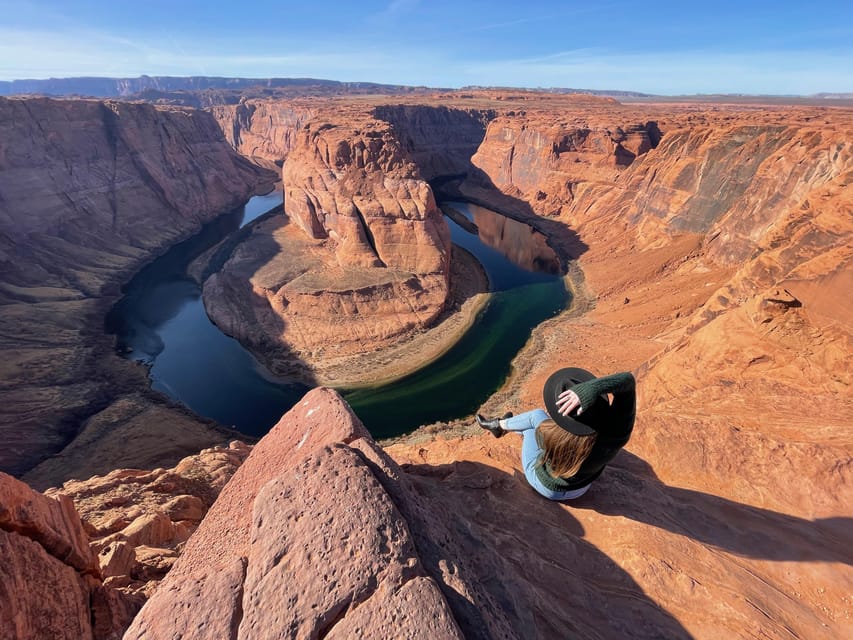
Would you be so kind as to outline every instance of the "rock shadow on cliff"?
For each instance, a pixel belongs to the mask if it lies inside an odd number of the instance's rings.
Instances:
[[[452,556],[470,558],[469,568],[476,580],[498,604],[519,637],[573,637],[692,638],[690,634],[677,619],[651,598],[630,574],[598,548],[583,539],[584,528],[567,508],[536,496],[519,473],[514,476],[487,465],[471,461],[461,461],[443,465],[402,464],[420,497],[445,519],[452,536],[443,544]]]
[[[308,386],[316,386],[317,382],[309,366],[285,340],[276,340],[273,336],[285,336],[289,330],[288,323],[271,306],[277,302],[286,305],[284,297],[277,299],[275,290],[254,283],[250,280],[281,256],[282,248],[269,230],[271,225],[281,225],[282,213],[280,208],[272,215],[264,216],[254,223],[243,228],[225,245],[219,247],[204,270],[204,303],[211,320],[226,334],[240,341],[277,377],[296,380]]]
[[[572,508],[593,510],[603,515],[624,517],[671,532],[743,557],[775,561],[832,562],[853,565],[853,553],[846,539],[853,528],[853,518],[839,517],[810,520],[741,503],[692,489],[670,486],[662,482],[648,463],[630,452],[623,450],[598,482],[598,490],[570,503]],[[625,487],[631,487],[631,495],[625,491]]]

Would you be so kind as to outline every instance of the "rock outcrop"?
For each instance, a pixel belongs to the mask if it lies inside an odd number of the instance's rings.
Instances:
[[[95,556],[105,585],[118,591],[139,608],[155,589],[180,554],[186,541],[194,531],[220,492],[249,454],[252,447],[234,440],[228,447],[215,447],[186,458],[170,469],[157,468],[153,470],[121,469],[85,480],[70,480],[60,487],[48,489],[44,495],[65,501],[72,500],[88,536],[88,544]]]
[[[365,383],[363,370],[348,375],[329,363],[395,345],[434,325],[447,306],[449,293],[450,253],[449,230],[429,188],[388,124],[357,110],[346,115],[345,123],[333,124],[316,117],[299,130],[282,169],[286,215],[264,221],[237,247],[224,267],[205,282],[204,304],[217,325],[249,346],[276,374],[293,373],[312,381],[342,384]]]
[[[312,391],[261,440],[221,494],[170,573],[134,621],[124,638],[297,637],[514,637],[498,605],[470,575],[466,558],[450,556],[443,547],[455,536],[419,498],[396,464],[377,447],[353,413],[334,391],[319,389]]]
[[[118,619],[125,627],[132,616],[133,609],[102,584],[96,559],[89,547],[86,533],[70,498],[63,496],[48,498],[8,475],[0,472],[0,558],[0,635],[11,640],[27,640],[31,638],[66,638],[70,640],[117,637],[112,623]]]
[[[110,639],[121,637],[133,618],[178,557],[184,545],[222,489],[249,453],[251,447],[236,441],[228,447],[209,449],[181,461],[175,468],[149,471],[124,469],[83,481],[73,480],[42,494],[0,472],[0,547],[4,559],[0,571],[0,635],[8,640],[37,638]]]

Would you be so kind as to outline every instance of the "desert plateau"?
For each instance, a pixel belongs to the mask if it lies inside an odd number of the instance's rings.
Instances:
[[[297,58],[372,70],[389,83],[332,80],[168,75],[21,78],[0,66],[0,640],[141,640],[626,638],[832,640],[853,637],[853,97],[834,88],[794,94],[700,93],[622,91],[521,88],[495,83],[405,84],[381,72],[389,56],[319,54],[290,30],[279,39],[303,43]],[[637,383],[630,438],[580,498],[548,500],[536,491],[507,420],[482,429],[474,415],[497,417],[545,407],[546,380],[563,367],[582,367],[598,376],[629,371]],[[542,58],[505,59],[495,68],[535,87],[569,53],[538,50]],[[422,2],[395,1],[359,25],[394,40],[401,15],[433,15]],[[457,33],[471,40],[545,24],[533,9]],[[397,50],[416,78],[423,39],[410,33]],[[70,66],[99,42],[122,48],[130,41],[92,31]],[[217,65],[188,46],[172,64]],[[333,34],[350,13],[339,6],[324,19]],[[175,25],[210,20],[174,6]],[[133,51],[155,66],[163,51],[139,45]],[[428,68],[454,67],[434,50]],[[265,61],[247,48],[236,60]],[[470,68],[491,79],[484,61]]]

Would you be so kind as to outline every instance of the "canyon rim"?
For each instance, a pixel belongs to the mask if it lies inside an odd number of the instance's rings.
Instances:
[[[0,623],[4,637],[354,637],[767,637],[839,638],[853,634],[851,329],[853,325],[853,109],[846,107],[709,103],[638,104],[591,96],[481,90],[389,95],[265,97],[235,90],[235,99],[201,109],[136,101],[0,98],[0,350],[0,469],[0,539],[3,557]],[[413,360],[462,313],[452,294],[473,265],[457,262],[438,203],[452,199],[476,202],[545,233],[575,298],[571,308],[539,326],[514,362],[510,377],[482,406],[489,415],[538,406],[542,384],[552,370],[570,364],[598,372],[633,370],[639,381],[639,408],[634,437],[584,499],[567,505],[537,500],[519,472],[518,442],[482,435],[469,421],[427,426],[397,441],[377,444],[336,392],[315,388],[258,443],[242,444],[232,431],[198,417],[148,389],[145,370],[117,355],[102,320],[132,274],[166,248],[279,181],[285,212],[264,219],[227,247],[226,259],[197,265],[206,309],[219,328],[236,337],[275,373],[293,372],[322,384],[352,376],[391,353]]]

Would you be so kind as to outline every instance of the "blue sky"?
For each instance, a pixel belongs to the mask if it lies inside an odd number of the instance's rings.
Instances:
[[[75,76],[206,75],[253,77],[305,77],[447,87],[486,85],[633,90],[659,94],[724,93],[808,94],[822,91],[853,92],[853,1],[715,1],[711,2],[541,1],[390,0],[342,2],[292,2],[285,0],[223,3],[192,0],[100,1],[0,0],[0,80]]]

